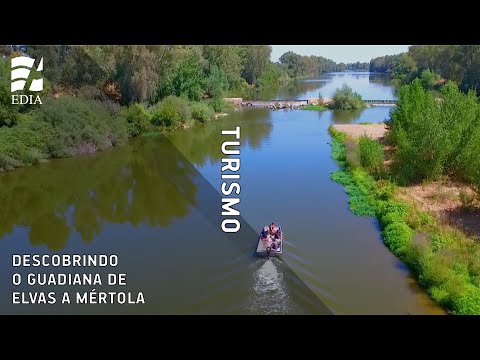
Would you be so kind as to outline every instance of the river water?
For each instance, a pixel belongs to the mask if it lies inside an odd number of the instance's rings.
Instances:
[[[329,174],[339,168],[330,156],[328,126],[337,123],[381,122],[388,117],[391,107],[374,107],[359,111],[323,111],[248,109],[235,111],[211,124],[202,125],[167,135],[137,138],[127,145],[90,156],[54,160],[37,166],[0,174],[0,313],[58,313],[230,314],[425,314],[442,313],[417,286],[404,265],[394,257],[382,243],[379,226],[375,219],[354,216],[349,210],[343,187],[329,180]],[[263,99],[303,99],[330,95],[345,82],[366,99],[395,99],[395,92],[388,79],[379,75],[355,72],[327,74],[319,79],[296,82],[285,89],[261,93]],[[233,130],[238,125],[241,129],[240,210],[242,218],[240,234],[227,236],[220,229],[221,143],[227,139],[221,135],[221,130]],[[119,264],[113,268],[12,267],[12,254],[116,254]],[[285,235],[285,249],[282,257],[268,260],[255,257],[256,235],[263,226],[272,221],[282,225]],[[28,285],[29,274],[53,274],[68,273],[100,274],[103,285]],[[131,292],[136,300],[138,292],[142,292],[146,304],[74,304],[75,293],[91,293],[94,288],[96,292]],[[32,304],[29,292],[56,292],[57,304]],[[126,286],[106,285],[107,273],[126,273]],[[12,292],[24,293],[25,304],[12,304]],[[59,302],[64,291],[72,296],[71,304]],[[13,273],[21,274],[22,283],[17,286],[12,284]]]

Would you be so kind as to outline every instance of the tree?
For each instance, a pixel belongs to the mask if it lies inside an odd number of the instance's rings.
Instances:
[[[133,45],[126,47],[123,58],[119,62],[117,75],[121,87],[122,95],[124,102],[143,102],[152,100],[156,92],[158,81],[158,75],[156,71],[156,63],[157,59],[156,54],[143,45]]]
[[[261,76],[262,72],[266,70],[268,65],[270,61],[271,47],[267,45],[247,45],[249,46],[244,46],[245,50],[245,56],[244,69],[242,75],[250,84],[256,84],[257,80]]]
[[[18,107],[11,104],[10,79],[10,66],[9,61],[4,59],[0,58],[0,127],[5,126],[12,126],[16,123],[19,116]]]
[[[244,52],[241,47],[232,45],[205,45],[203,48],[203,56],[209,63],[210,67],[215,66],[224,73],[228,81],[229,87],[235,87],[241,79],[241,74],[244,68],[243,59],[244,61]]]
[[[64,71],[66,63],[71,51],[71,46],[66,45],[48,46],[29,45],[26,50],[28,55],[37,59],[44,57],[44,65],[43,75],[55,86],[66,82],[64,79]]]
[[[336,109],[347,110],[360,109],[364,107],[365,105],[361,98],[359,94],[355,92],[345,83],[341,88],[336,90],[333,96],[333,107]]]
[[[420,76],[421,83],[424,88],[427,89],[433,89],[440,77],[439,75],[433,72],[428,69],[424,69],[426,70],[423,70]]]
[[[205,80],[205,89],[210,97],[221,97],[223,94],[229,87],[229,83],[226,75],[218,66],[214,65],[210,65],[210,69],[209,76]]]
[[[417,71],[417,67],[415,62],[411,56],[407,53],[403,53],[391,63],[391,76],[406,83],[410,82],[412,78],[416,75]]]
[[[173,94],[177,96],[184,96],[191,100],[195,100],[197,101],[201,99],[204,92],[203,88],[204,84],[204,75],[199,61],[193,55],[180,64],[172,79],[172,84]]]
[[[280,63],[284,65],[285,66],[288,73],[291,77],[295,77],[299,76],[300,72],[300,66],[301,56],[291,51],[284,53],[279,59]]]

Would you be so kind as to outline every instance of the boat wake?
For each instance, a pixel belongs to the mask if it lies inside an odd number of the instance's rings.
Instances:
[[[273,314],[284,314],[288,313],[290,300],[288,294],[286,285],[283,279],[283,275],[274,262],[279,260],[273,259],[263,260],[263,259],[258,262],[263,263],[261,267],[253,273],[253,285],[249,299],[248,309],[251,314],[262,314],[266,315]]]

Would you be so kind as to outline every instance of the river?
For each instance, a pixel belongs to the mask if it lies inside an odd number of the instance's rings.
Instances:
[[[374,107],[358,111],[323,111],[243,109],[211,123],[162,136],[140,137],[123,146],[94,155],[54,160],[35,166],[0,174],[0,313],[144,314],[436,314],[442,312],[415,283],[404,264],[394,257],[382,243],[379,226],[375,219],[355,216],[348,209],[348,199],[342,187],[329,179],[329,175],[339,167],[330,157],[328,126],[336,123],[381,122],[388,117],[391,107]],[[264,92],[260,96],[266,99],[303,99],[330,95],[345,82],[366,99],[395,99],[395,92],[388,79],[379,75],[355,72],[327,74],[318,79],[299,81],[282,90]],[[220,229],[220,180],[222,130],[232,130],[237,126],[241,127],[241,204],[242,228],[236,236],[226,236]],[[60,293],[91,292],[94,287],[96,292],[107,291],[142,292],[146,304],[61,304],[59,295],[56,304],[12,304],[12,292],[52,291]],[[114,268],[54,268],[12,267],[12,254],[116,254],[119,264]],[[99,273],[105,280],[107,273],[126,273],[127,284],[123,286],[111,285],[28,285],[28,273]],[[285,249],[282,257],[268,260],[255,257],[256,233],[266,224],[273,221],[282,225],[285,233]],[[13,273],[21,274],[22,284],[12,285]]]

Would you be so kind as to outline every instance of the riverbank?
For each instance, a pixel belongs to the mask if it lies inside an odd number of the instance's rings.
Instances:
[[[376,126],[370,125],[357,125],[353,128],[346,130],[349,125],[331,126],[329,130],[332,137],[332,156],[339,164],[341,169],[331,174],[331,179],[343,185],[349,197],[349,207],[355,215],[376,217],[380,223],[384,244],[409,267],[420,285],[425,288],[430,297],[450,313],[455,314],[480,314],[480,246],[473,236],[469,236],[455,226],[439,217],[437,213],[424,207],[415,197],[415,192],[408,187],[398,187],[388,178],[388,160],[383,162],[386,168],[372,175],[367,169],[375,146],[381,141],[386,131],[379,128],[384,124]],[[370,132],[376,134],[376,140],[368,140],[361,136]],[[359,144],[359,139],[364,142],[363,151]]]
[[[118,103],[66,95],[56,98],[47,98],[41,106],[19,116],[14,126],[0,126],[0,172],[12,170],[21,167],[35,165],[50,159],[92,154],[116,146],[124,144],[130,139],[141,135],[190,128],[195,122],[208,123],[227,115],[223,110],[228,106],[220,99],[213,99],[205,101],[190,101],[179,97],[169,96],[159,102],[148,107],[142,104],[136,103],[121,107]]]

